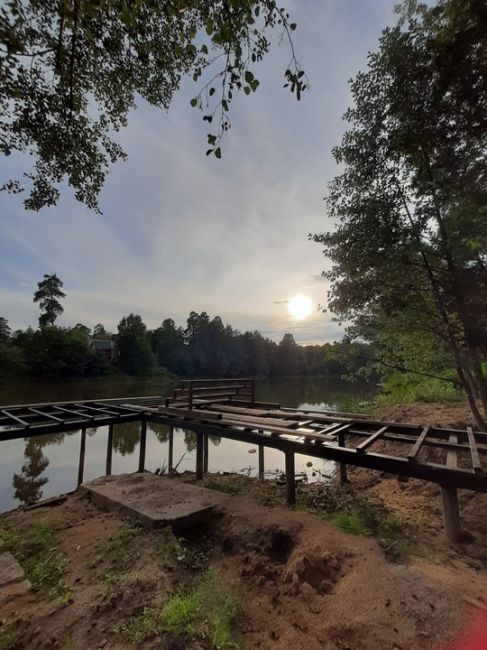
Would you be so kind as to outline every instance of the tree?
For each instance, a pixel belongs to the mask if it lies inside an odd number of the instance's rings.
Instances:
[[[11,331],[6,318],[2,317],[0,317],[0,343],[5,343],[9,340]]]
[[[39,318],[39,326],[42,328],[48,325],[53,326],[57,317],[62,314],[64,310],[58,299],[66,298],[66,294],[62,290],[63,284],[56,274],[51,275],[45,274],[44,280],[38,283],[38,288],[34,295],[33,302],[39,302],[40,308],[43,312]]]
[[[99,323],[99,324],[95,325],[93,329],[93,338],[96,339],[105,340],[110,338],[111,336],[105,329],[103,325]]]
[[[151,349],[146,326],[139,315],[130,314],[129,316],[122,318],[118,326],[118,334],[116,337],[116,342],[119,354],[118,363],[121,370],[130,374],[139,375],[143,375],[152,371],[157,363]]]
[[[394,331],[432,337],[439,349],[449,351],[479,430],[486,426],[475,400],[479,397],[487,414],[487,388],[479,360],[486,340],[487,274],[487,133],[484,110],[487,105],[487,72],[484,54],[487,45],[483,4],[475,1],[442,0],[432,8],[407,1],[399,25],[383,32],[378,52],[369,56],[368,71],[359,74],[352,83],[354,106],[344,116],[351,126],[333,155],[345,170],[330,183],[327,209],[338,225],[335,231],[314,236],[334,265],[324,274],[331,283],[329,306],[334,313],[352,323],[351,336],[365,336],[385,325]],[[460,48],[464,55],[457,59]]]
[[[208,134],[209,153],[221,158],[220,138],[230,128],[229,109],[234,94],[242,89],[246,96],[256,91],[259,83],[251,68],[270,50],[269,30],[276,29],[280,40],[287,40],[291,51],[291,62],[285,72],[285,84],[298,99],[308,83],[294,55],[290,34],[297,26],[275,0],[180,0],[127,2],[123,0],[66,0],[11,0],[0,7],[0,110],[0,151],[7,155],[20,151],[34,157],[34,168],[23,176],[31,182],[30,194],[24,203],[27,208],[36,210],[56,203],[60,194],[59,185],[66,177],[77,199],[93,209],[98,209],[97,198],[110,164],[126,157],[124,152],[111,136],[127,124],[128,111],[135,106],[135,96],[140,96],[152,105],[167,109],[185,74],[203,85],[190,104],[203,112],[203,118],[214,131]],[[15,193],[23,191],[23,183],[13,178],[2,188]]]

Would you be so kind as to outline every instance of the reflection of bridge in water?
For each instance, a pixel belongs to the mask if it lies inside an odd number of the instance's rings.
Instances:
[[[111,475],[114,425],[132,422],[140,423],[139,472],[145,469],[147,423],[157,423],[169,426],[169,472],[173,467],[173,437],[175,428],[193,432],[196,437],[196,476],[200,480],[208,467],[208,436],[216,436],[258,445],[259,476],[264,476],[264,448],[268,447],[280,450],[285,454],[286,502],[291,505],[295,500],[295,453],[338,462],[340,481],[347,481],[346,465],[352,465],[406,477],[420,479],[438,484],[442,490],[445,530],[449,542],[460,539],[460,525],[457,490],[462,488],[487,493],[487,475],[482,469],[481,456],[487,454],[487,433],[473,431],[471,427],[461,430],[377,421],[359,415],[287,408],[275,403],[256,402],[253,379],[229,380],[190,380],[181,383],[170,398],[144,397],[6,406],[0,408],[0,433],[2,441],[81,430],[78,484],[83,481],[86,434],[91,427],[109,426],[106,459],[106,473]]]

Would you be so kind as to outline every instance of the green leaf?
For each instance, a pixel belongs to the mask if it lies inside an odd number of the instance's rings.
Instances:
[[[244,76],[245,80],[247,83],[251,83],[254,78],[254,77],[253,73],[249,70],[246,70]]]
[[[192,107],[196,107],[198,102],[197,98],[192,98],[190,102],[190,104]]]
[[[215,150],[215,156],[217,159],[221,159],[221,148],[219,147],[218,146]]]

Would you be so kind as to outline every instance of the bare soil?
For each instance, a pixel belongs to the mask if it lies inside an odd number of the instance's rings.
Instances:
[[[240,476],[208,476],[205,484],[231,494],[216,517],[186,536],[185,546],[192,551],[183,559],[161,551],[162,531],[141,531],[114,555],[107,550],[118,533],[130,524],[116,513],[105,514],[89,503],[87,497],[76,493],[50,507],[11,511],[0,517],[0,526],[28,540],[39,521],[49,521],[56,531],[56,544],[67,560],[65,578],[73,595],[65,605],[41,591],[13,596],[0,604],[0,650],[55,648],[76,650],[141,648],[175,650],[212,648],[210,641],[196,631],[192,638],[159,632],[136,645],[120,632],[124,624],[145,607],[160,608],[173,593],[189,588],[203,567],[211,564],[225,589],[230,586],[239,604],[235,637],[241,650],[295,648],[335,650],[440,650],[466,630],[478,614],[487,612],[487,499],[478,494],[461,494],[462,521],[469,534],[461,548],[450,549],[443,542],[440,495],[436,487],[413,480],[405,482],[362,469],[349,469],[350,485],[331,489],[318,484],[298,487],[298,503],[311,512],[283,508],[284,487]],[[353,502],[358,496],[399,521],[409,544],[408,558],[393,562],[380,539],[346,533],[327,520],[332,513]],[[428,408],[433,422],[454,426],[443,408],[437,413],[431,404],[389,413],[382,411],[380,418],[425,422]],[[2,632],[15,620],[17,633],[11,645],[2,644]],[[457,404],[452,404],[450,417],[457,418]]]

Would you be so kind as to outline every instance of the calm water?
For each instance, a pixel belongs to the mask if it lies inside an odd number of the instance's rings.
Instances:
[[[20,504],[60,494],[72,490],[76,487],[80,432],[61,433],[28,439],[0,442],[0,511],[11,509]],[[374,393],[374,386],[352,384],[320,377],[290,377],[258,381],[256,385],[256,400],[277,402],[290,407],[319,409],[334,408],[341,410],[357,409],[357,402],[370,400]],[[95,381],[76,381],[60,383],[37,382],[18,385],[0,386],[0,405],[28,403],[166,394],[168,385],[157,380],[104,380]],[[209,471],[243,471],[255,476],[257,465],[256,446],[239,442],[211,437],[209,445]],[[113,473],[131,472],[137,470],[140,423],[125,423],[114,427]],[[87,436],[84,479],[88,480],[104,474],[108,427],[87,430]],[[146,468],[153,471],[167,465],[168,441],[168,426],[148,423],[146,462]],[[196,458],[196,438],[190,432],[176,429],[174,437],[174,464],[179,462],[178,471],[194,470]],[[311,481],[330,475],[334,469],[333,463],[296,454],[296,472],[305,472]],[[278,472],[284,469],[284,455],[279,450],[265,449],[266,471]]]

